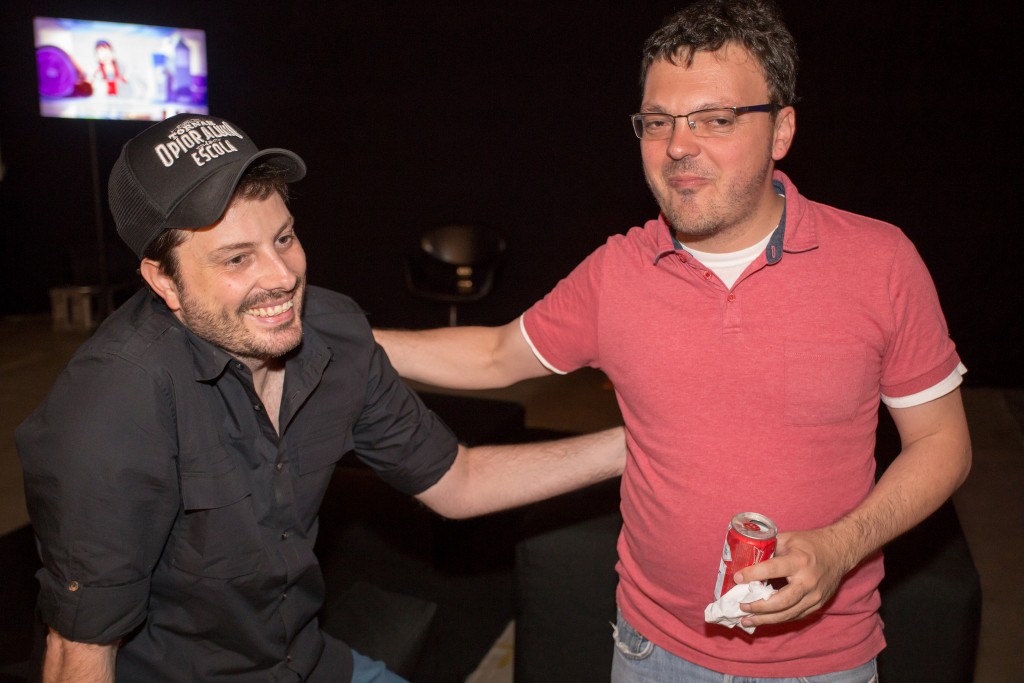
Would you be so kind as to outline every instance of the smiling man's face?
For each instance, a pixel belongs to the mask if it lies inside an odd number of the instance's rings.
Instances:
[[[236,199],[218,223],[206,228],[195,230],[176,248],[179,267],[172,286],[161,295],[175,315],[196,334],[244,361],[264,362],[284,355],[299,345],[302,337],[301,314],[305,287],[306,257],[294,230],[294,220],[279,194],[275,192],[263,200]]]

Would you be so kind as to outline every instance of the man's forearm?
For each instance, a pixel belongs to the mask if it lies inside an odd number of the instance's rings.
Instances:
[[[956,442],[937,437],[917,442],[906,448],[889,467],[864,503],[833,525],[842,544],[850,554],[847,558],[851,568],[868,555],[921,522],[936,510],[964,482],[970,467],[970,442]]]
[[[115,679],[115,667],[117,644],[86,644],[67,640],[51,628],[47,637],[42,679],[43,683],[113,683]]]
[[[485,359],[490,356],[489,333],[488,328],[466,327],[455,327],[427,330],[373,330],[376,340],[384,349],[391,363],[402,377],[436,386],[455,388],[481,388],[470,386],[456,386],[461,382],[472,382],[473,378],[480,375]],[[459,372],[459,364],[466,368],[465,372]]]
[[[453,466],[437,484],[416,497],[440,514],[453,518],[464,518],[510,508],[541,500],[621,475],[625,465],[626,451],[624,431],[621,427],[591,434],[553,441],[506,446],[461,447]]]
[[[923,406],[892,411],[903,440],[901,453],[886,470],[873,490],[860,506],[835,523],[832,528],[850,553],[851,568],[868,555],[921,522],[937,509],[966,479],[971,463],[970,439],[959,390]]]
[[[546,375],[549,371],[538,361],[521,335],[518,319],[502,327],[453,327],[414,331],[398,330],[374,330],[375,339],[384,349],[396,370],[404,378],[435,386],[456,389],[483,389],[504,387],[524,379]]]
[[[862,503],[833,524],[817,529],[780,533],[774,558],[741,570],[736,576],[737,583],[785,577],[787,584],[768,600],[740,605],[752,614],[741,621],[745,627],[800,619],[822,608],[834,594],[845,575],[876,550],[923,520],[943,503],[967,477],[971,458],[970,440],[959,391],[923,405],[891,411],[903,444],[901,452]]]

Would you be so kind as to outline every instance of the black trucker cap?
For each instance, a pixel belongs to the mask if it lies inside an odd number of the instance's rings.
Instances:
[[[253,162],[260,161],[282,168],[287,182],[297,181],[305,175],[306,168],[302,159],[291,151],[278,148],[259,149],[237,126],[217,117],[186,113],[173,116],[148,128],[125,144],[111,171],[108,187],[109,204],[119,235],[140,259],[150,244],[166,229],[195,229],[213,224],[222,217],[242,175]]]

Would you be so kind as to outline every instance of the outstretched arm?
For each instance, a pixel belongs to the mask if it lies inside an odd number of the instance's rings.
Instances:
[[[398,330],[373,330],[376,340],[385,350],[392,364],[402,377],[436,386],[457,389],[480,389],[504,387],[522,380],[545,375],[550,373],[535,356],[521,333],[518,319],[499,327],[453,327],[414,331]]]
[[[117,644],[91,644],[69,641],[51,628],[47,637],[42,679],[43,683],[113,683],[114,679]]]
[[[958,389],[940,398],[911,408],[890,409],[901,438],[902,450],[864,501],[855,509],[830,526],[813,530],[779,534],[775,558],[737,572],[736,583],[785,577],[789,583],[768,600],[742,605],[743,609],[754,615],[743,619],[743,625],[754,626],[799,619],[820,609],[835,593],[843,577],[866,557],[894,538],[915,526],[938,508],[965,480],[971,465],[971,445],[960,393]]]
[[[504,446],[460,447],[452,468],[435,484],[415,497],[441,515],[452,518],[464,518],[524,505],[621,475],[625,464],[626,448],[623,428],[619,427],[596,433],[548,442]]]

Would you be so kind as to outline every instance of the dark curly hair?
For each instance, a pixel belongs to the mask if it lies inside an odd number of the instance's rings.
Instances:
[[[674,64],[691,65],[696,51],[716,51],[729,42],[734,42],[745,48],[758,61],[768,87],[770,99],[773,103],[785,106],[794,104],[796,99],[795,88],[799,61],[795,41],[783,21],[778,7],[770,0],[698,0],[670,17],[644,44],[640,84],[644,88],[648,71],[654,61],[664,59]]]

